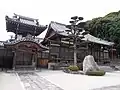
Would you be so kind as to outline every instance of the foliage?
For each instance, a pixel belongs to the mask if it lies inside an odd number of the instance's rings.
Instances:
[[[93,76],[101,76],[105,75],[105,71],[101,70],[97,70],[99,71],[90,71],[86,72],[86,75]]]
[[[78,66],[72,65],[71,65],[68,67],[66,68],[72,71],[78,71],[79,70]]]
[[[95,18],[91,20],[86,22],[85,29],[89,31],[90,33],[91,34],[102,39],[115,42],[117,50],[120,52],[120,11],[116,12],[114,12],[110,13],[103,17],[101,17]]]

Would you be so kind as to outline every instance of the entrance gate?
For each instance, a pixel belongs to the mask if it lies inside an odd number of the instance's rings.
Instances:
[[[32,65],[32,56],[34,56],[30,53],[24,52],[17,51],[19,52],[16,52],[16,65]]]

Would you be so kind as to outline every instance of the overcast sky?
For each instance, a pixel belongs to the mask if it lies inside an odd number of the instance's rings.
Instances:
[[[0,41],[3,40],[8,40],[6,39],[10,38],[11,33],[7,33],[6,29],[5,16],[5,15],[12,16],[13,14],[14,13],[33,18],[39,19],[40,24],[43,25],[47,25],[51,22],[49,21],[54,21],[66,24],[68,24],[71,16],[80,16],[84,17],[84,21],[93,19],[91,18],[99,17],[103,16],[111,12],[115,12],[120,10],[120,0],[1,0],[0,3]],[[44,34],[43,32],[40,37],[44,37],[45,32]]]

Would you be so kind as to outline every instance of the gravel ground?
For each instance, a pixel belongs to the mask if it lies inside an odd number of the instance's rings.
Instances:
[[[99,88],[93,89],[91,90],[120,90],[120,85],[115,85],[117,86],[112,86]],[[101,66],[100,68],[104,70],[105,71],[109,72],[113,72],[114,70],[114,69],[108,66]],[[120,66],[118,65],[113,65],[117,67],[115,68],[118,68],[120,71]]]
[[[120,85],[115,85],[117,86],[112,86],[99,88],[93,89],[91,90],[120,90]]]
[[[34,73],[24,73],[21,72],[17,74],[21,77],[20,78],[24,85],[26,90],[64,90],[59,87],[55,85],[43,78],[39,76],[33,72]]]
[[[45,79],[38,75],[34,72],[18,72],[18,74],[25,87],[26,90],[64,90],[59,87],[53,84]],[[120,85],[115,85],[117,86],[111,86],[99,88],[93,89],[91,90],[120,90]],[[101,66],[99,67],[107,72],[113,72],[114,70],[114,69],[108,66]],[[116,66],[118,68],[119,68],[120,71],[120,66]]]

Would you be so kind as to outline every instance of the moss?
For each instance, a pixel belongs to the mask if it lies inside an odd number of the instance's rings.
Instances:
[[[70,66],[66,68],[72,71],[78,71],[79,70],[78,66],[70,65]]]
[[[101,76],[105,75],[106,72],[102,70],[97,70],[99,71],[90,71],[86,72],[86,75],[93,76]]]

